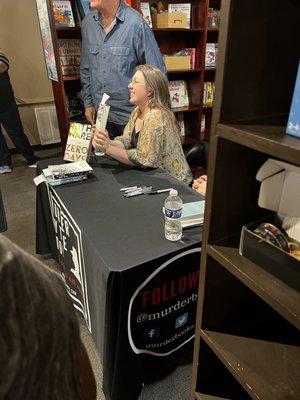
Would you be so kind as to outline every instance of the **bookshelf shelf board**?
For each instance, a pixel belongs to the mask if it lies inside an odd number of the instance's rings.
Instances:
[[[80,76],[78,75],[70,75],[68,76],[63,76],[63,81],[75,81],[80,79]]]
[[[195,394],[195,398],[198,400],[229,400],[224,398],[208,395],[206,394],[198,393],[196,392]]]
[[[219,28],[212,28],[208,27],[207,30],[207,31],[212,32],[219,32]]]
[[[239,248],[226,245],[207,245],[207,253],[216,260],[225,268],[261,298],[292,324],[300,330],[300,293],[283,282],[256,264],[245,258],[239,254],[238,249]]]
[[[189,112],[198,111],[200,110],[200,106],[198,105],[189,105],[191,106],[183,107],[172,108],[172,110],[174,113],[185,112]]]
[[[81,28],[77,26],[73,27],[56,27],[56,31],[59,32],[67,32],[65,31],[74,32],[81,31]]]
[[[215,72],[216,70],[216,68],[214,67],[205,67],[205,71],[211,71]]]
[[[253,149],[258,149],[262,152],[296,165],[300,165],[300,139],[289,135],[285,134],[285,124],[279,125],[275,122],[261,121],[249,123],[244,122],[242,123],[218,124],[218,130],[219,136]]]
[[[193,69],[184,69],[168,70],[167,73],[171,75],[171,74],[184,73],[198,73],[202,71],[202,69],[200,68],[195,68]]]
[[[200,32],[204,30],[205,29],[199,28],[152,28],[153,32],[181,32],[179,33],[186,32]]]
[[[183,136],[182,135],[181,140],[182,145],[188,145],[198,143],[199,141],[198,139],[193,137],[187,136]]]
[[[285,399],[295,400],[299,398],[300,388],[300,349],[298,346],[255,339],[205,330],[201,330],[200,335],[249,394],[254,399],[274,400]]]

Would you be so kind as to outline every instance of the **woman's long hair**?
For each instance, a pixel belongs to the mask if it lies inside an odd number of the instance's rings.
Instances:
[[[0,236],[0,400],[83,400],[82,386],[80,374],[80,353],[81,345],[78,322],[70,299],[59,275],[23,251],[3,236]]]
[[[152,65],[146,64],[144,65],[140,65],[136,67],[135,71],[139,71],[142,73],[145,80],[147,89],[149,91],[150,97],[149,95],[148,105],[150,109],[157,108],[166,111],[174,125],[174,127],[178,130],[179,126],[172,110],[171,109],[171,103],[169,90],[168,85],[168,80],[165,74],[164,74],[156,67]]]

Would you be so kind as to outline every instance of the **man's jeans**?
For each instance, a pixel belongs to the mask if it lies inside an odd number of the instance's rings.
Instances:
[[[38,159],[34,154],[28,139],[24,133],[23,128],[18,109],[14,102],[6,111],[0,113],[0,166],[6,165],[11,166],[11,156],[8,148],[2,131],[1,126],[2,125],[12,141],[16,148],[27,160],[29,165],[35,163]]]

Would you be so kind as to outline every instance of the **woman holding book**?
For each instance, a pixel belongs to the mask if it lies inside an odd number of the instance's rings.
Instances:
[[[113,158],[129,166],[137,166],[147,168],[160,168],[179,180],[189,184],[192,180],[192,174],[185,158],[182,147],[179,134],[179,129],[175,117],[170,107],[170,97],[168,87],[168,81],[165,75],[156,67],[149,65],[141,65],[136,68],[136,71],[128,87],[130,92],[130,102],[136,106],[131,115],[122,135],[117,137],[113,140],[109,139],[108,132],[100,132],[94,129],[93,145],[96,149],[104,152]]]

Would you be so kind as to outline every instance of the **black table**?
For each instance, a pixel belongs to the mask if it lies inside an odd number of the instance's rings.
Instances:
[[[173,187],[177,189],[184,202],[196,201],[202,198],[192,190],[160,170],[141,170],[127,167],[105,157],[100,157],[93,163],[94,173],[92,177],[83,182],[52,188],[43,183],[37,189],[37,254],[51,253],[59,261],[63,277],[76,308],[82,312],[91,331],[103,364],[103,387],[107,400],[138,399],[144,381],[153,375],[158,374],[175,365],[191,345],[194,334],[200,257],[201,227],[185,230],[182,240],[178,242],[168,242],[164,236],[164,221],[162,209],[167,194],[143,195],[125,199],[119,188],[136,185],[149,185],[156,189]],[[43,160],[39,164],[40,170],[51,164],[61,164],[61,159]]]

